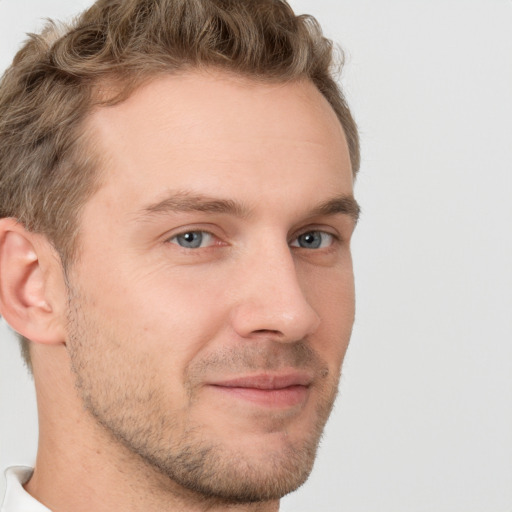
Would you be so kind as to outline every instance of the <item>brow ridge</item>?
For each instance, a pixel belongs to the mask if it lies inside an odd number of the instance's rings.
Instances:
[[[229,214],[244,218],[250,216],[251,210],[247,206],[234,200],[216,198],[201,194],[196,194],[181,191],[173,193],[165,198],[149,205],[145,207],[141,210],[141,216],[146,217],[162,214],[184,212],[201,212],[223,214]],[[311,216],[328,216],[340,214],[344,214],[349,216],[357,223],[360,213],[360,206],[352,195],[342,195],[327,200],[314,208],[311,213]]]
[[[344,214],[350,216],[356,224],[360,216],[361,209],[358,203],[352,195],[344,195],[342,196],[334,197],[322,203],[313,210],[313,216]]]
[[[215,198],[200,194],[194,194],[186,192],[177,192],[157,202],[151,204],[142,209],[142,214],[151,216],[157,214],[163,214],[171,212],[201,212],[225,214],[230,214],[239,217],[245,217],[249,215],[250,211],[246,206],[236,201],[229,199],[223,199]]]

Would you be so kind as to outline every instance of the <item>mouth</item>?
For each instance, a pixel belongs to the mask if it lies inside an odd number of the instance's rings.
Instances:
[[[227,398],[245,401],[260,406],[274,408],[285,408],[294,407],[302,405],[306,402],[313,379],[308,373],[293,372],[276,374],[270,373],[237,377],[217,382],[210,383],[209,386],[215,391],[221,393]]]

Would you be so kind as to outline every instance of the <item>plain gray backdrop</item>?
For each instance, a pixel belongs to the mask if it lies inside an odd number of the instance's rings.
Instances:
[[[341,79],[361,130],[363,161],[355,192],[364,210],[353,245],[357,291],[357,317],[352,341],[345,363],[340,396],[324,437],[314,472],[305,486],[282,501],[283,512],[511,512],[512,506],[512,4],[511,0],[292,0],[295,10],[315,14],[328,36],[339,42],[346,51],[346,65]],[[4,323],[0,328],[0,469],[11,464],[33,464],[37,441],[37,422],[32,384],[20,362],[17,345]],[[42,17],[66,18],[91,3],[83,0],[0,0],[0,69],[6,68],[27,32],[38,29]],[[0,497],[5,484],[0,478]]]

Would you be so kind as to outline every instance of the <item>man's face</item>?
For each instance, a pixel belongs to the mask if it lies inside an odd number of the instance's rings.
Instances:
[[[80,229],[80,257],[70,270],[68,346],[81,399],[102,428],[113,435],[111,442],[184,487],[204,495],[238,501],[275,499],[298,487],[310,473],[319,439],[336,394],[342,361],[348,344],[354,316],[354,286],[349,242],[354,226],[352,176],[347,146],[340,124],[327,102],[310,82],[264,85],[211,72],[158,78],[122,104],[96,111],[86,125],[100,142],[98,150],[104,157],[103,184],[83,210]]]

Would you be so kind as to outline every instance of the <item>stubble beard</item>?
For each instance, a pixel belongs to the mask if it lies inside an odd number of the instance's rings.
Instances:
[[[308,433],[299,440],[286,439],[286,432],[276,433],[283,436],[284,441],[279,451],[261,454],[259,458],[245,456],[238,450],[208,436],[208,426],[192,420],[183,410],[169,410],[168,401],[154,378],[150,359],[126,359],[114,332],[105,333],[105,325],[89,320],[77,304],[76,295],[69,309],[69,338],[68,347],[77,390],[85,408],[108,435],[112,442],[127,449],[141,463],[169,479],[169,491],[176,491],[176,484],[184,491],[184,495],[193,495],[197,500],[230,504],[260,502],[279,499],[301,486],[307,479],[312,469],[324,426],[330,414],[337,392],[339,375],[328,375],[327,367],[304,341],[288,347],[285,352],[260,354],[255,350],[241,354],[220,355],[214,359],[201,361],[190,373],[188,381],[191,396],[194,391],[193,381],[200,378],[202,368],[213,365],[248,369],[252,366],[265,370],[277,368],[285,361],[299,367],[316,367],[316,373],[324,375],[316,410],[316,420]]]

